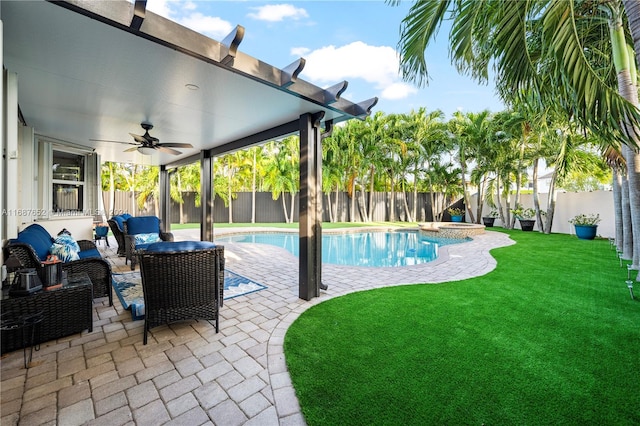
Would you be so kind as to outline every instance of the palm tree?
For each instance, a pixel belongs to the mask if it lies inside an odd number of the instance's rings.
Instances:
[[[434,37],[444,19],[451,16],[453,24],[450,36],[452,58],[458,69],[484,82],[488,77],[488,67],[491,62],[496,67],[497,87],[505,101],[524,94],[533,93],[540,104],[562,104],[571,118],[582,126],[609,140],[622,139],[626,145],[638,146],[634,131],[640,120],[635,82],[629,71],[636,61],[630,62],[626,42],[623,11],[619,0],[584,2],[573,0],[551,0],[535,2],[480,2],[469,0],[433,2],[424,0],[415,2],[402,24],[400,47],[402,71],[405,77],[422,83],[428,77],[424,49]],[[632,166],[639,159],[635,151],[623,148],[623,154],[627,160],[631,219],[636,225],[640,220],[640,180]],[[638,6],[627,0],[625,6],[630,14],[631,29],[635,37],[634,44],[640,45]],[[634,244],[633,264],[638,265],[640,251]],[[635,242],[640,236],[640,228],[632,225]],[[603,31],[603,23],[612,29]]]

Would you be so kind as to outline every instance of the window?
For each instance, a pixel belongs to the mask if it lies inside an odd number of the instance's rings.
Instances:
[[[84,207],[85,173],[85,156],[61,151],[53,150],[52,157],[52,209],[54,213],[73,211],[82,211]]]

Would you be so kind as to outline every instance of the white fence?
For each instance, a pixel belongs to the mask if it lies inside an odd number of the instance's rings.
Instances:
[[[591,192],[577,192],[558,193],[556,202],[554,218],[552,228],[552,232],[556,233],[575,234],[573,227],[568,221],[575,216],[579,214],[599,214],[602,220],[598,226],[598,236],[605,237],[615,237],[615,225],[613,195],[612,191],[595,191]],[[533,208],[533,195],[524,193],[521,197],[521,204],[526,208]],[[547,194],[540,194],[539,196],[541,209],[546,210],[547,206]],[[485,205],[483,212],[487,214],[491,209]],[[500,220],[496,220],[495,226],[501,226]],[[472,205],[476,205],[475,197],[472,201]],[[520,227],[516,220],[516,228]]]

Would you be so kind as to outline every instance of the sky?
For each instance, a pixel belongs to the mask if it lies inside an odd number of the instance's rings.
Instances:
[[[426,56],[430,79],[427,86],[421,88],[403,81],[399,73],[399,57],[396,49],[399,39],[401,21],[406,15],[411,4],[408,0],[402,1],[399,6],[390,6],[381,0],[369,1],[270,1],[148,0],[147,9],[219,41],[223,39],[238,25],[245,27],[245,36],[239,47],[240,51],[282,69],[302,56],[307,63],[299,77],[320,87],[328,87],[347,79],[349,84],[342,97],[356,103],[375,97],[380,98],[372,112],[405,113],[423,107],[430,111],[440,108],[448,119],[455,111],[476,112],[486,109],[495,112],[503,110],[504,105],[495,94],[493,84],[481,85],[456,71],[449,58],[447,41],[448,29],[443,26],[434,45],[427,49]]]

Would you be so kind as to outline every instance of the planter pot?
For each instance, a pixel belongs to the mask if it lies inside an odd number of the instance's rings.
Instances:
[[[495,218],[496,217],[483,217],[483,223],[485,227],[492,227],[494,226]]]
[[[576,235],[579,239],[592,240],[595,238],[597,230],[597,225],[574,225]]]
[[[519,219],[520,224],[522,231],[532,231],[534,227],[536,220],[534,219]]]
[[[452,215],[451,218],[452,222],[462,222],[463,215]]]

